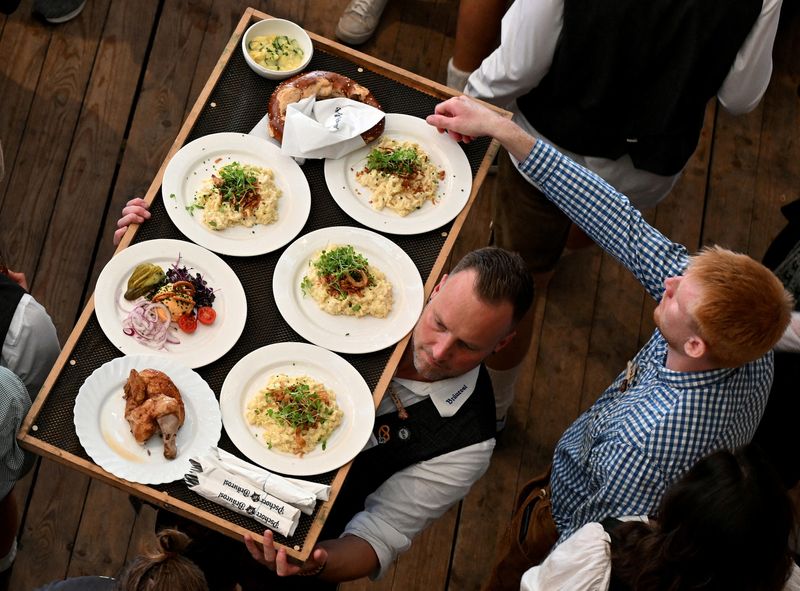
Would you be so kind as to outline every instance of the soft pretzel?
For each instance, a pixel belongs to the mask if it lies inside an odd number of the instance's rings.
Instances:
[[[278,85],[270,98],[268,108],[268,129],[270,136],[282,142],[287,106],[302,99],[315,95],[318,100],[343,97],[364,103],[378,109],[383,110],[380,104],[368,89],[345,76],[330,71],[311,71],[288,79]],[[385,124],[385,119],[381,119],[379,123],[360,135],[366,143],[378,138],[383,132]]]

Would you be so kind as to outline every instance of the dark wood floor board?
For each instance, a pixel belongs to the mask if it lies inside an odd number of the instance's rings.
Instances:
[[[586,358],[588,351],[600,265],[601,254],[595,249],[584,249],[562,260],[548,286],[545,313],[539,341],[531,404],[531,418],[525,432],[529,442],[520,468],[520,479],[527,479],[534,476],[550,463],[555,445],[563,432],[578,415],[580,409]]]
[[[796,11],[792,19],[786,21],[779,31],[774,52],[775,67],[769,87],[763,100],[763,111],[761,141],[755,187],[755,203],[748,253],[760,260],[774,237],[786,223],[779,210],[785,204],[800,198],[800,97],[800,11]],[[785,99],[794,96],[794,101]]]
[[[302,18],[302,24],[306,29],[324,37],[335,40],[335,31],[338,20],[342,12],[348,4],[348,0],[329,0],[325,2],[321,2],[313,0],[304,0],[305,8]],[[265,12],[270,12],[268,8],[264,8]]]
[[[21,534],[24,521],[25,514],[27,510],[29,502],[33,492],[33,488],[38,470],[41,462],[41,458],[37,458],[35,464],[27,474],[21,479],[17,481],[14,487],[14,493],[16,498],[18,519],[18,536]],[[0,584],[0,590],[3,589],[2,584]]]
[[[130,536],[126,559],[126,563],[149,549],[156,548],[155,535],[154,537],[157,511],[152,505],[142,503],[138,505],[136,513],[136,519]]]
[[[0,140],[3,144],[4,160],[6,172],[5,178],[0,179],[0,211],[6,191],[27,124],[31,107],[51,36],[50,28],[32,23],[28,15],[30,9],[29,2],[24,2],[16,12],[7,18],[0,40],[0,55],[4,56],[0,63]]]
[[[90,480],[87,476],[50,460],[42,460],[20,539],[20,551],[14,564],[8,589],[15,591],[29,590],[51,581],[61,579],[66,575]]]
[[[99,41],[105,22],[110,0],[99,0],[89,4],[79,17],[54,30],[47,51],[26,127],[26,131],[19,148],[13,171],[9,179],[7,193],[17,198],[3,200],[1,215],[3,219],[16,220],[16,224],[6,229],[7,248],[14,253],[19,267],[31,277],[35,275],[50,218],[54,207],[76,123],[83,102]]]
[[[93,291],[97,276],[114,251],[111,239],[121,209],[132,196],[144,196],[182,125],[192,86],[194,69],[201,49],[212,0],[166,0],[162,7],[152,48],[149,53],[145,76],[137,101],[124,152],[109,206],[87,294]]]
[[[413,2],[414,6],[404,5],[402,18],[397,35],[396,44],[391,61],[417,74],[433,80],[441,70],[444,37],[455,33],[446,29],[451,23],[450,15],[453,9],[457,10],[457,4],[450,0],[426,1]],[[444,59],[445,63],[449,56],[448,55]]]
[[[249,0],[215,0],[211,5],[200,52],[194,70],[193,80],[181,123],[187,118],[196,101],[218,61],[225,46],[228,42],[244,11],[255,3]]]
[[[93,575],[116,576],[125,564],[131,535],[136,519],[136,512],[129,500],[128,494],[100,481],[91,481],[79,527],[75,539],[67,576],[72,577]]]
[[[734,117],[720,109],[717,114],[708,192],[702,238],[704,244],[714,243],[741,252],[747,251],[750,224],[753,213],[756,175],[761,138],[762,105],[752,112]]]
[[[406,9],[403,2],[389,1],[384,11],[375,33],[368,41],[355,48],[378,59],[392,63],[400,32],[403,27],[403,15]],[[333,15],[334,23],[334,28],[342,11],[337,14]],[[404,64],[398,62],[394,65],[405,68]]]
[[[460,503],[457,503],[414,540],[410,549],[398,558],[393,580],[393,591],[404,591],[413,589],[442,590],[447,588],[447,578],[449,569],[450,555],[457,523]]]
[[[269,0],[267,1],[262,1],[260,8],[272,16],[289,20],[301,24],[309,2],[313,3],[313,0]],[[320,6],[315,9],[327,9],[328,2],[318,2]],[[254,2],[250,4],[254,7],[257,3]]]
[[[53,217],[48,229],[38,275],[33,286],[33,293],[55,319],[61,342],[65,341],[82,306],[83,285],[78,290],[77,285],[90,267],[115,173],[142,66],[147,43],[157,9],[158,0],[144,0],[136,3],[114,3],[110,10],[87,90],[58,193]],[[71,276],[79,280],[68,282],[74,289],[64,288],[64,276]]]

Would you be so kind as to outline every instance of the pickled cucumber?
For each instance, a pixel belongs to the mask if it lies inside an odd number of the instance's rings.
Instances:
[[[128,300],[134,300],[145,295],[165,281],[166,277],[164,270],[160,266],[150,263],[142,263],[136,267],[127,282],[127,290],[123,297]]]

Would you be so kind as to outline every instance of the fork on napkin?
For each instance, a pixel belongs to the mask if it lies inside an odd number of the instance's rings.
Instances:
[[[190,458],[190,471],[183,478],[190,489],[207,499],[253,519],[287,537],[293,535],[299,522],[301,512],[311,515],[318,499],[327,500],[330,490],[330,486],[297,479],[288,479],[248,463],[214,446],[206,455]]]

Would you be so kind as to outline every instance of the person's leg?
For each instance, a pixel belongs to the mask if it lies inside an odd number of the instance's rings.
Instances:
[[[0,572],[7,570],[13,562],[16,552],[16,538],[18,527],[18,512],[16,500],[13,487],[8,493],[0,502]]]
[[[448,64],[448,76],[447,85],[458,90],[463,90],[469,76],[496,47],[500,33],[501,20],[506,10],[507,0],[460,0],[453,55]]]

